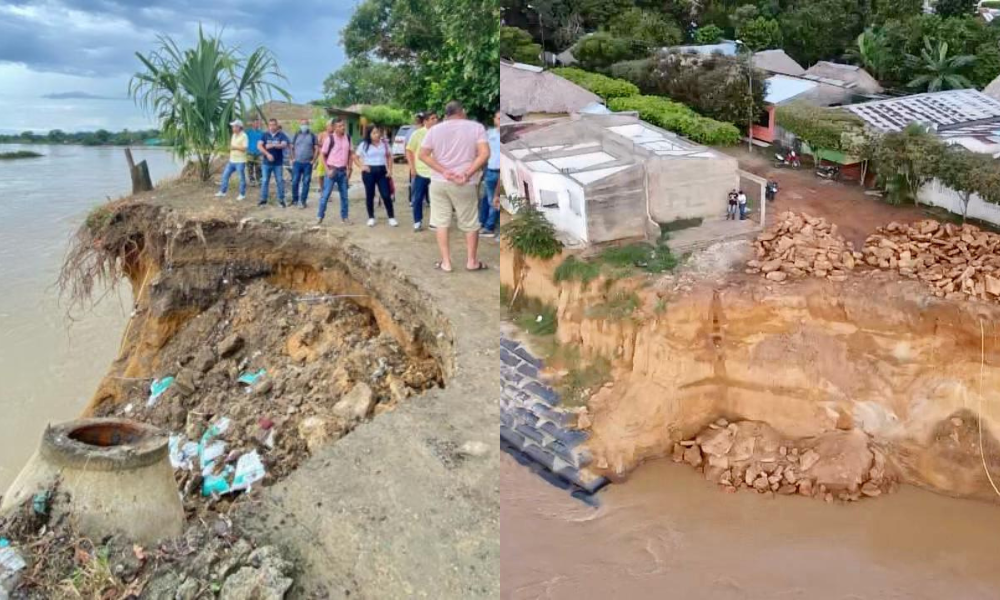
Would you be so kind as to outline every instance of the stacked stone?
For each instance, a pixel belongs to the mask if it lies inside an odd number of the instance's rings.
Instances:
[[[862,257],[860,253],[854,252],[852,244],[837,234],[837,225],[828,223],[825,219],[787,211],[779,215],[777,223],[773,228],[761,234],[755,241],[756,258],[748,262],[746,272],[753,274],[762,273],[768,280],[780,282],[790,278],[801,278],[810,277],[825,278],[835,281],[845,281],[849,272],[853,270]]]
[[[687,463],[703,472],[707,480],[718,484],[729,493],[744,488],[763,494],[799,495],[822,498],[829,502],[834,500],[855,501],[865,497],[875,497],[895,487],[895,481],[887,472],[885,456],[876,448],[871,447],[869,438],[860,431],[835,431],[816,438],[795,443],[785,440],[765,423],[750,421],[732,423],[719,419],[696,437],[673,445],[673,461]]]
[[[501,438],[516,449],[560,478],[592,494],[608,482],[605,478],[595,474],[586,467],[590,462],[590,453],[581,445],[590,436],[576,427],[577,415],[560,407],[560,396],[539,378],[543,364],[519,343],[501,337]]]
[[[949,223],[943,224],[933,220],[925,220],[908,225],[894,222],[878,230],[867,239],[864,249],[864,259],[867,264],[878,268],[898,271],[902,276],[922,281],[930,286],[934,294],[940,297],[960,298],[969,296],[995,302],[1000,298],[1000,235],[983,231],[972,225],[959,226]]]

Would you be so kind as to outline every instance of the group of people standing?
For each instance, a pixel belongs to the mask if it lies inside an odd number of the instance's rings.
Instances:
[[[424,208],[429,199],[430,213],[427,225],[435,230],[442,260],[435,267],[448,273],[452,270],[448,234],[453,219],[466,238],[467,252],[466,269],[475,271],[488,268],[478,258],[478,238],[494,236],[499,216],[499,132],[495,126],[487,132],[483,125],[468,119],[461,103],[452,100],[445,108],[443,118],[431,110],[417,115],[417,126],[407,140],[405,153],[410,175],[410,196],[414,232],[423,231],[425,223]],[[225,168],[217,197],[226,197],[231,175],[240,174],[239,200],[246,199],[247,165],[253,178],[256,164],[260,164],[260,206],[267,205],[271,178],[275,178],[278,204],[286,208],[283,170],[287,152],[291,154],[292,204],[306,208],[312,174],[317,170],[323,177],[316,224],[323,224],[331,194],[336,189],[339,195],[341,222],[349,224],[348,189],[354,167],[360,169],[369,227],[376,226],[375,201],[377,192],[391,227],[399,226],[394,209],[395,191],[392,148],[383,130],[375,125],[366,126],[362,141],[354,146],[347,131],[347,123],[341,119],[329,121],[320,137],[310,131],[309,121],[302,120],[298,131],[290,140],[275,119],[269,119],[267,131],[260,133],[256,120],[250,130],[245,131],[241,120],[230,122],[232,131],[229,161]],[[481,179],[485,185],[481,196],[477,193]]]
[[[738,210],[739,220],[745,220],[747,215],[747,206],[748,198],[742,189],[738,190],[734,189],[729,192],[728,197],[727,220],[736,220]]]

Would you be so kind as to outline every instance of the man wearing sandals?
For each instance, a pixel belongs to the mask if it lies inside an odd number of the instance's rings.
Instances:
[[[489,158],[490,151],[484,126],[468,119],[460,101],[450,101],[445,108],[445,120],[428,131],[420,147],[419,157],[432,171],[430,223],[436,228],[436,236],[442,260],[435,267],[446,272],[452,272],[449,239],[449,229],[454,215],[459,229],[465,234],[467,245],[466,269],[474,272],[489,268],[478,259],[479,222],[477,189],[481,173]]]

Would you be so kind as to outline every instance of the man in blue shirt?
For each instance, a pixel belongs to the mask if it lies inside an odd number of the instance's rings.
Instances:
[[[481,226],[480,237],[495,237],[495,231],[499,218],[499,210],[494,201],[499,186],[501,146],[499,127],[502,113],[498,110],[494,115],[494,127],[487,130],[487,139],[490,149],[490,156],[485,170],[483,195],[480,201],[479,219]]]
[[[248,179],[251,184],[259,184],[261,171],[261,154],[258,148],[258,144],[262,138],[263,132],[261,129],[259,119],[254,119],[246,132],[248,139]]]
[[[291,142],[286,135],[280,131],[276,119],[269,119],[268,124],[268,131],[265,132],[257,146],[263,157],[261,194],[258,206],[265,206],[268,202],[269,186],[272,173],[275,177],[279,205],[283,208],[287,207],[284,200],[285,195],[283,169],[284,161],[284,153]]]

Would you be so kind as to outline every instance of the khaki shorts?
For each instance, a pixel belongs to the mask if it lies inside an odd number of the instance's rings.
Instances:
[[[449,182],[433,181],[430,186],[430,223],[437,228],[450,228],[453,213],[460,230],[467,233],[479,230],[478,202],[476,185],[461,185]]]

